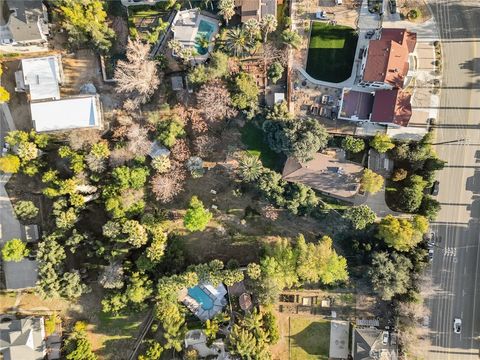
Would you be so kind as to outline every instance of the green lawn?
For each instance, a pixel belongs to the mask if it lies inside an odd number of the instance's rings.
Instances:
[[[328,360],[329,356],[330,336],[330,322],[322,319],[309,317],[290,317],[290,360],[314,360],[312,359]]]
[[[259,156],[261,161],[264,166],[277,171],[281,171],[285,160],[283,154],[278,154],[269,148],[268,144],[265,142],[264,137],[263,130],[255,125],[253,121],[248,121],[241,131],[242,135],[242,141],[246,146],[249,153],[256,156]]]
[[[314,21],[312,24],[306,71],[315,79],[332,82],[340,82],[349,78],[351,74],[358,37],[354,30],[349,27],[336,25],[332,26],[324,22]]]

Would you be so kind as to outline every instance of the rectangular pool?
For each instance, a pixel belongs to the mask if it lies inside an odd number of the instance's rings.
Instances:
[[[195,287],[189,288],[188,291],[188,295],[197,301],[204,310],[209,310],[213,308],[214,302],[200,287],[196,286]]]

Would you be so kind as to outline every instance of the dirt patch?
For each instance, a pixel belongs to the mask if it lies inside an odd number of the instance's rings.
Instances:
[[[403,18],[407,19],[412,22],[418,23],[422,23],[428,20],[432,17],[429,8],[424,0],[397,0],[397,8],[402,17]],[[417,17],[412,16],[412,11],[416,11]]]
[[[87,83],[93,83],[99,90],[103,85],[98,56],[91,50],[81,49],[72,54],[64,55],[62,58],[62,62],[64,77],[64,82],[61,89],[61,95],[64,96],[78,95],[82,86]]]

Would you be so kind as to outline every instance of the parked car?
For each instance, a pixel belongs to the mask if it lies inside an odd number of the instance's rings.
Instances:
[[[336,5],[342,5],[343,4],[343,0],[336,0]]]
[[[396,12],[396,0],[389,0],[389,9],[391,14],[395,14]]]
[[[435,181],[431,189],[431,195],[436,196],[438,195],[439,189],[439,182],[437,181]]]
[[[388,331],[383,331],[382,337],[382,341],[383,345],[388,345],[389,335]]]
[[[370,30],[366,32],[365,37],[367,39],[371,39],[375,33],[375,30]]]
[[[433,249],[429,249],[428,255],[429,259],[430,263],[431,262],[433,261],[434,251]]]
[[[455,318],[453,327],[454,333],[459,334],[461,333],[462,320],[458,318]]]
[[[424,328],[428,328],[430,324],[430,320],[429,316],[424,316],[423,320],[422,325]]]

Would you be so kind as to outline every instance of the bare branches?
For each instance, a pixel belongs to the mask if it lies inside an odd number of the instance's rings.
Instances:
[[[197,99],[200,110],[202,111],[208,121],[212,121],[221,120],[235,116],[238,112],[232,107],[231,96],[227,88],[223,82],[218,80],[214,80],[204,85],[197,94]]]
[[[157,200],[163,203],[167,203],[171,201],[174,197],[180,193],[183,189],[185,178],[185,172],[180,168],[176,168],[169,173],[164,175],[156,175],[152,178],[151,182],[152,192],[154,193]]]
[[[128,95],[130,98],[127,105],[130,108],[147,102],[159,85],[160,81],[157,72],[157,62],[149,59],[150,45],[141,42],[137,40],[133,41],[129,40],[126,53],[127,61],[118,61],[115,71],[114,77],[117,82],[116,91]]]

